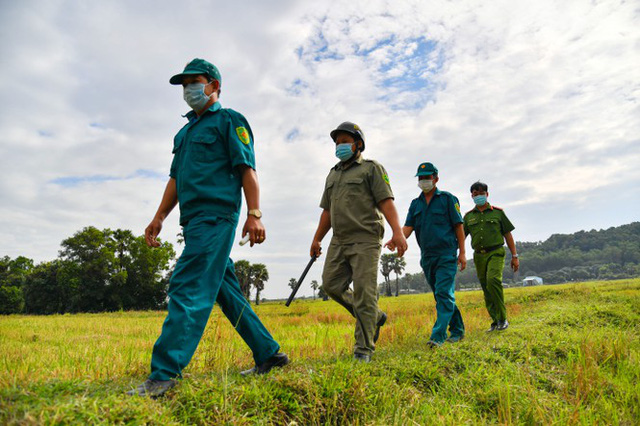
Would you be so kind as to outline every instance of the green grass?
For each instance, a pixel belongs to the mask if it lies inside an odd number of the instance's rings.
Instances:
[[[163,399],[129,398],[123,393],[147,377],[152,347],[164,318],[164,312],[135,312],[47,316],[0,316],[0,424],[297,424],[301,425],[350,424],[640,424],[640,279],[509,289],[505,291],[511,327],[502,333],[484,333],[489,323],[481,292],[464,292],[456,294],[468,332],[464,341],[432,350],[426,348],[435,312],[432,294],[380,299],[380,305],[389,314],[372,364],[364,365],[351,361],[353,319],[334,302],[296,301],[290,309],[272,302],[255,308],[292,360],[292,364],[265,377],[242,378],[237,372],[252,365],[250,352],[216,307],[203,339],[183,381]]]

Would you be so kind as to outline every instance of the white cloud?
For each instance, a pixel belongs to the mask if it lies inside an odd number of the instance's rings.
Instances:
[[[223,75],[222,104],[244,113],[254,130],[268,241],[264,247],[236,247],[231,257],[266,263],[272,275],[264,296],[286,296],[288,278],[298,277],[308,258],[308,249],[320,212],[318,205],[325,176],[335,161],[328,132],[344,119],[360,123],[367,137],[367,155],[381,162],[389,172],[401,218],[416,192],[414,173],[418,162],[431,160],[441,169],[441,187],[459,196],[463,209],[471,207],[467,187],[478,178],[489,182],[492,201],[507,208],[518,240],[540,240],[554,233],[619,225],[639,218],[640,119],[638,69],[640,65],[640,20],[633,3],[613,1],[590,3],[577,1],[505,2],[335,1],[327,4],[290,1],[214,4],[198,1],[123,2],[41,1],[4,2],[0,8],[0,50],[4,54],[0,75],[0,151],[3,178],[0,182],[0,235],[3,255],[26,255],[39,261],[55,258],[61,240],[86,225],[129,228],[140,234],[158,206],[165,180],[135,174],[140,169],[166,176],[171,158],[171,143],[186,111],[179,88],[168,85],[168,78],[193,57],[205,57],[217,64]],[[59,179],[110,175],[120,180],[89,181],[70,186],[52,183]],[[408,272],[418,272],[418,248],[412,240],[408,257]],[[164,236],[175,242],[177,212],[167,220]],[[307,280],[320,278],[321,265],[315,265]]]

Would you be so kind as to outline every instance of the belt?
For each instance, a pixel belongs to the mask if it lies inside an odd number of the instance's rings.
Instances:
[[[486,254],[487,253],[498,249],[504,246],[502,244],[494,246],[480,249],[475,250],[476,253]]]

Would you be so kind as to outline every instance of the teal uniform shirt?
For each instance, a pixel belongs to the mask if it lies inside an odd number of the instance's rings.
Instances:
[[[458,248],[458,244],[455,232],[455,225],[463,222],[460,212],[459,202],[457,198],[450,193],[436,188],[435,192],[429,204],[427,204],[423,194],[412,201],[404,226],[412,227],[415,232],[416,238],[423,257],[455,254]]]
[[[238,223],[242,197],[242,180],[237,166],[245,165],[255,169],[255,160],[252,132],[247,121],[243,115],[231,109],[222,108],[220,103],[216,102],[199,117],[191,110],[186,116],[189,121],[175,136],[173,151],[174,156],[169,175],[175,179],[180,209],[180,222],[183,226],[196,216],[203,215],[223,218]]]

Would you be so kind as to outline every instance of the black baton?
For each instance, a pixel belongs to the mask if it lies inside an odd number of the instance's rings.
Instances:
[[[312,265],[316,260],[317,256],[313,255],[311,258],[299,279],[297,283],[287,301],[285,304],[285,306],[289,307],[293,300],[303,281],[305,277]]]

